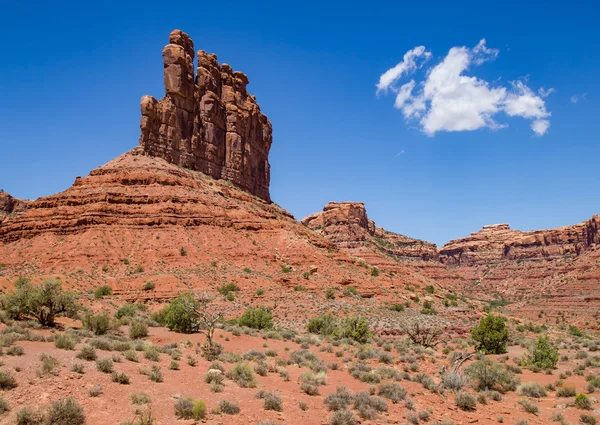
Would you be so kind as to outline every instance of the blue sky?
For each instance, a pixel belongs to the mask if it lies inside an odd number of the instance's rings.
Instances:
[[[599,106],[600,32],[597,26],[600,8],[596,1],[544,2],[392,2],[370,3],[336,2],[176,2],[177,6],[148,0],[140,3],[105,1],[91,9],[82,2],[25,2],[3,5],[0,29],[5,48],[0,60],[0,145],[0,188],[18,197],[35,198],[64,190],[79,176],[137,145],[139,134],[139,98],[145,94],[163,96],[161,51],[172,29],[179,28],[190,34],[197,48],[218,54],[219,60],[249,75],[250,89],[273,124],[274,141],[270,156],[272,199],[299,218],[320,210],[329,201],[365,201],[370,217],[387,229],[440,244],[468,234],[486,224],[504,222],[522,230],[560,226],[579,222],[600,211],[597,168],[600,151],[597,132]],[[492,105],[499,113],[483,115],[486,126],[474,130],[446,131],[454,123],[453,98],[420,98],[430,80],[428,71],[445,60],[451,48],[464,46],[473,63],[462,73],[479,87],[516,93],[510,82],[521,81],[543,102],[544,117],[551,125],[542,137],[531,130],[533,119],[507,115],[507,95]],[[431,56],[377,95],[381,75],[401,62],[406,52],[421,45]],[[399,88],[411,80],[416,81],[410,102],[420,99],[429,102],[419,117],[404,118],[404,110],[393,107]],[[421,120],[430,112],[448,118],[434,124],[435,132],[427,134]],[[491,53],[477,66],[474,49],[483,38]],[[478,118],[479,93],[459,97]],[[434,84],[434,93],[444,93],[447,87]],[[538,89],[555,90],[543,99]]]

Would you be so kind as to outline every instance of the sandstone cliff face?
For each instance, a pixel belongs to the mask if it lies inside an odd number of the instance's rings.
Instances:
[[[482,264],[503,259],[512,260],[519,260],[540,258],[551,259],[566,255],[577,255],[591,246],[600,242],[600,219],[599,215],[594,215],[591,219],[579,224],[553,229],[524,232],[512,229],[506,224],[484,226],[480,231],[473,233],[468,237],[451,241],[440,249],[440,259],[443,263],[451,265],[467,265]]]
[[[396,260],[426,260],[437,259],[436,245],[390,232],[376,226],[374,222],[368,218],[364,203],[342,202],[330,202],[324,207],[323,212],[314,214],[303,219],[301,223],[323,235],[339,247],[359,256],[363,256],[370,251],[382,253]]]
[[[270,167],[268,157],[272,141],[272,125],[261,111],[254,97],[247,92],[248,77],[240,72],[234,72],[228,64],[218,64],[216,55],[198,51],[197,58],[198,67],[194,74],[194,43],[186,33],[176,30],[170,34],[169,43],[163,50],[165,97],[159,101],[149,95],[141,99],[140,143],[147,154],[162,158],[174,164],[202,172],[214,178],[225,179],[269,202]]]
[[[0,191],[0,223],[11,216],[19,214],[24,212],[28,207],[31,201],[15,198],[9,194],[1,190]]]

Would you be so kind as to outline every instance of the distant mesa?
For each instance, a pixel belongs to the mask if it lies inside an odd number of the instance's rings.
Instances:
[[[169,43],[163,50],[165,97],[159,101],[148,95],[141,99],[140,144],[148,155],[159,157],[179,166],[202,172],[214,178],[227,180],[269,202],[270,167],[268,157],[272,141],[272,124],[262,112],[254,97],[247,92],[248,77],[241,72],[235,71],[228,64],[219,64],[216,55],[199,50],[197,54],[197,69],[194,74],[194,45],[189,35],[179,30],[170,33]]]

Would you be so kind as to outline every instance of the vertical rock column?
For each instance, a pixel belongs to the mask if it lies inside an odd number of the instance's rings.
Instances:
[[[165,97],[159,101],[150,96],[143,96],[141,103],[141,132],[140,143],[147,154],[160,157],[178,165],[200,171],[213,177],[226,179],[269,202],[270,167],[268,157],[272,139],[272,127],[266,116],[262,114],[254,96],[248,95],[246,87],[249,82],[245,74],[233,71],[228,64],[219,65],[216,55],[198,51],[198,65],[195,81],[193,72],[194,46],[188,35],[176,29],[170,35],[170,43],[163,50]]]

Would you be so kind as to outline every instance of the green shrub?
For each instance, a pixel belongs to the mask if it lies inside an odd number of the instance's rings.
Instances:
[[[256,381],[254,373],[251,367],[246,363],[237,363],[227,374],[227,378],[231,379],[237,383],[240,387],[245,388],[251,388],[256,387]]]
[[[61,282],[57,280],[52,280],[48,279],[39,285],[32,285],[26,280],[21,281],[19,284],[15,284],[15,291],[6,295],[2,301],[3,307],[9,314],[13,318],[18,319],[24,316],[32,316],[43,326],[48,326],[53,327],[55,324],[55,317],[59,315],[73,316],[77,313],[76,294],[70,291],[63,291]]]
[[[227,400],[222,400],[219,404],[219,411],[222,413],[230,415],[234,415],[239,413],[240,409],[238,405],[234,403]]]
[[[198,420],[204,419],[206,416],[206,409],[207,411],[206,405],[204,401],[196,400],[193,403],[192,414],[193,412],[193,419]]]
[[[103,335],[107,333],[110,328],[110,318],[107,312],[104,312],[97,315],[93,315],[89,313],[83,317],[82,322],[84,329],[88,330],[92,332],[96,335]]]
[[[261,307],[257,308],[250,308],[245,311],[239,319],[238,322],[240,326],[245,326],[251,328],[260,330],[265,329],[270,329],[273,327],[272,314],[264,308]]]
[[[97,355],[95,350],[94,347],[88,345],[84,345],[84,346],[80,348],[80,350],[76,356],[76,357],[80,359],[89,361],[93,361],[97,359]]]
[[[148,336],[148,326],[146,322],[141,320],[135,320],[130,324],[129,331],[129,337],[132,339],[139,339],[144,338]]]
[[[220,293],[224,296],[226,296],[231,293],[233,292],[237,292],[241,289],[234,283],[226,283],[228,284],[224,284],[218,288],[219,293]]]
[[[345,410],[339,410],[334,412],[331,417],[329,421],[329,425],[357,425],[357,419],[351,411],[343,409]]]
[[[526,361],[527,364],[532,365],[540,369],[551,369],[555,367],[559,357],[558,350],[553,345],[547,335],[539,336],[535,344],[529,351]]]
[[[394,304],[390,306],[390,310],[398,312],[402,312],[406,309],[405,308],[404,304]]]
[[[576,396],[576,389],[573,387],[562,387],[557,390],[557,397],[572,397]]]
[[[579,393],[575,398],[575,406],[580,409],[586,410],[590,410],[591,408],[591,402],[589,398],[585,394],[581,393]]]
[[[194,418],[194,403],[193,399],[189,398],[181,398],[176,401],[174,406],[175,414],[178,419],[202,419],[202,417],[198,418]]]
[[[4,415],[5,413],[10,411],[10,406],[4,397],[0,396],[0,415]]]
[[[429,315],[433,315],[437,314],[437,312],[433,306],[432,302],[427,300],[425,302],[424,300],[422,311],[421,309],[421,314]]]
[[[347,387],[337,387],[335,393],[330,394],[325,398],[324,403],[330,411],[337,411],[345,409],[351,404],[353,403],[354,397]]]
[[[476,404],[476,399],[474,395],[470,393],[463,391],[459,391],[455,396],[455,402],[456,406],[457,406],[463,410],[475,410]]]
[[[50,405],[47,410],[45,420],[47,424],[66,425],[85,425],[85,417],[83,409],[74,397],[69,397],[58,400]]]
[[[113,369],[113,360],[110,358],[102,358],[104,359],[99,359],[96,364],[98,370],[104,373],[112,373]]]
[[[4,371],[0,370],[0,389],[4,390],[8,390],[16,387],[17,385],[16,379],[15,379],[13,375],[6,371]]]
[[[105,296],[113,295],[112,294],[112,289],[109,285],[104,285],[97,288],[94,293],[95,298],[100,299],[101,299]]]
[[[545,397],[547,394],[545,388],[536,382],[528,382],[520,385],[517,390],[519,394],[524,395],[529,397],[538,398]]]
[[[506,346],[509,336],[508,330],[505,324],[505,318],[498,315],[490,314],[481,319],[479,324],[471,330],[472,337],[478,344],[479,349],[484,352],[490,354],[501,354],[506,352]]]
[[[149,395],[144,392],[139,392],[141,393],[131,393],[130,396],[132,403],[137,405],[150,403],[151,400]]]
[[[405,399],[407,394],[407,390],[396,383],[382,383],[378,388],[378,394],[383,397],[387,398],[395,404]]]
[[[495,363],[486,358],[470,364],[465,373],[472,379],[476,380],[476,389],[481,390],[497,390],[502,393],[515,390],[519,382],[518,378],[502,364]]]
[[[334,299],[335,297],[335,292],[333,288],[329,288],[325,291],[325,295],[327,299]]]
[[[67,335],[61,334],[56,336],[54,343],[56,348],[67,350],[74,350],[75,346],[75,341]]]
[[[359,343],[363,344],[367,342],[372,335],[369,329],[369,324],[366,318],[362,317],[348,317],[343,320],[339,330],[339,338],[349,338]]]
[[[537,406],[526,399],[520,399],[522,400],[518,400],[518,402],[523,408],[525,412],[533,414],[538,414],[539,410],[538,406]]]
[[[39,371],[39,375],[41,376],[58,375],[58,371],[56,370],[59,365],[58,359],[56,357],[49,355],[45,353],[42,353],[39,358],[41,363],[41,366]]]
[[[44,421],[43,415],[39,413],[32,411],[29,407],[25,407],[17,412],[16,417],[16,425],[41,425]]]
[[[307,324],[307,330],[308,332],[327,336],[332,335],[336,332],[338,325],[337,319],[333,315],[329,314],[324,314],[310,318]]]
[[[379,269],[375,267],[371,269],[371,276],[375,277],[379,276]]]
[[[155,283],[151,281],[147,281],[143,286],[143,290],[145,290],[147,291],[155,289]]]
[[[130,382],[130,378],[123,372],[112,372],[111,377],[112,381],[123,385],[128,385]]]
[[[173,300],[171,302],[167,309],[167,313],[165,317],[165,325],[171,330],[182,333],[194,333],[199,329],[200,315],[199,311],[200,305],[198,301],[189,293],[183,293]]]
[[[14,356],[22,356],[24,353],[24,349],[22,346],[14,345],[7,348],[6,353],[7,355]]]
[[[581,424],[586,425],[596,425],[597,423],[597,419],[592,415],[585,414],[581,414],[580,416],[580,420]]]

